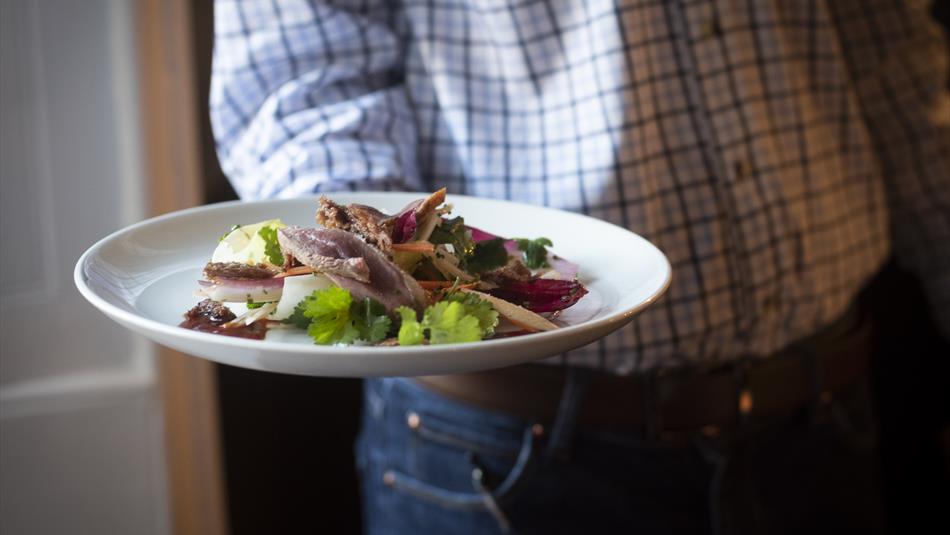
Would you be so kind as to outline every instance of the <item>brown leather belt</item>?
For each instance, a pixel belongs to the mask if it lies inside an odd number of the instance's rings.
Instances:
[[[870,320],[853,311],[829,328],[770,357],[741,359],[714,368],[693,366],[689,368],[623,377],[594,372],[579,410],[577,424],[583,427],[612,428],[643,428],[650,419],[654,431],[662,435],[700,430],[712,432],[735,425],[741,420],[787,412],[815,403],[828,402],[832,395],[848,387],[866,372],[871,346]],[[418,382],[447,397],[483,408],[517,415],[529,421],[550,422],[555,415],[567,374],[563,367],[530,364],[477,373],[420,377]]]

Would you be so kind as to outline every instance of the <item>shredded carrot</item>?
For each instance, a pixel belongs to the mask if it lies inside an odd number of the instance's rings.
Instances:
[[[306,266],[298,266],[289,269],[276,275],[275,274],[275,278],[281,278],[291,276],[302,275],[315,272],[312,267]]]
[[[430,253],[435,251],[435,245],[427,241],[416,241],[414,242],[409,242],[397,244],[392,244],[392,248],[394,251],[405,252]]]
[[[422,280],[418,280],[419,285],[423,288],[429,290],[433,290],[446,288],[450,288],[456,283],[452,281],[440,281]],[[467,289],[474,288],[478,283],[469,283],[467,284],[459,284],[456,288],[463,289]]]

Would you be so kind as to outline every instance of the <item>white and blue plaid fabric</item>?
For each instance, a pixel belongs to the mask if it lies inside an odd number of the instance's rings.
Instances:
[[[674,280],[667,296],[615,335],[560,359],[617,373],[771,353],[835,320],[894,249],[902,262],[922,276],[946,333],[950,334],[950,113],[946,43],[924,4],[885,0],[740,0],[339,0],[219,0],[215,6],[215,49],[211,95],[212,122],[222,165],[242,199],[290,197],[343,189],[433,189],[444,184],[452,192],[540,204],[584,213],[629,228],[660,246],[673,264]]]

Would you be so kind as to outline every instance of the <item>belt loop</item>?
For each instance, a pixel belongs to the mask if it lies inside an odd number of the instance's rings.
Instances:
[[[566,369],[566,377],[556,415],[552,426],[546,453],[548,457],[566,461],[570,456],[571,445],[577,420],[577,416],[590,380],[590,369],[571,366]]]
[[[659,406],[657,388],[658,373],[654,368],[644,373],[642,379],[642,406],[645,438],[649,440],[654,440],[658,439],[662,423],[659,412]]]

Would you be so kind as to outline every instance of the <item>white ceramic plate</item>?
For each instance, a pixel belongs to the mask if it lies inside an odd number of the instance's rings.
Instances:
[[[323,376],[407,376],[465,372],[514,365],[557,354],[588,344],[627,324],[635,314],[656,300],[669,285],[672,270],[665,256],[649,242],[625,229],[588,217],[552,209],[479,198],[451,195],[448,199],[455,207],[453,214],[463,216],[468,224],[505,237],[548,237],[554,242],[553,252],[580,265],[579,277],[590,293],[559,317],[560,330],[466,344],[404,347],[342,347],[314,345],[303,331],[271,330],[265,340],[250,340],[187,330],[178,326],[184,313],[199,300],[193,293],[220,236],[234,224],[278,218],[291,225],[314,226],[315,198],[244,203],[232,202],[190,209],[151,219],[114,233],[95,244],[80,258],[75,269],[75,282],[80,292],[96,307],[112,319],[158,343],[192,355],[235,366],[282,373]],[[338,202],[367,204],[392,213],[425,194],[402,193],[354,193],[329,195]]]

